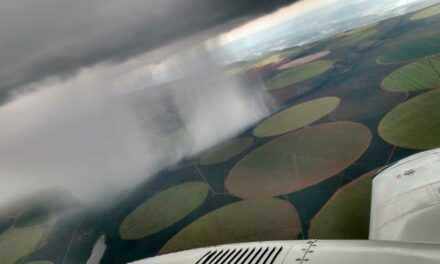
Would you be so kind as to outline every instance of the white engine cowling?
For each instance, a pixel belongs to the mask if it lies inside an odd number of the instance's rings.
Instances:
[[[371,213],[369,238],[372,240],[384,240],[418,242],[440,242],[440,149],[430,150],[431,151],[422,152],[399,161],[385,168],[376,175],[373,180]]]
[[[332,241],[309,240],[305,241],[289,241],[246,243],[190,250],[150,258],[135,262],[135,264],[309,264],[372,264],[436,264],[440,263],[440,244],[407,243],[403,242],[377,241]]]

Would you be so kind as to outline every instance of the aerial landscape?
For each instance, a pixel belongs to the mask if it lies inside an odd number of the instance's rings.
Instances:
[[[201,247],[230,243],[275,240],[328,239],[368,239],[372,178],[379,169],[403,158],[421,151],[440,147],[440,3],[428,7],[364,24],[301,45],[287,46],[244,58],[224,66],[230,76],[244,76],[248,82],[261,82],[269,100],[270,114],[226,141],[167,167],[119,196],[103,208],[89,208],[60,189],[41,194],[0,212],[0,263],[40,264],[81,263],[124,263],[162,254]],[[184,137],[178,118],[167,116],[164,127],[173,137]],[[95,253],[99,259],[95,262],[90,262]],[[75,208],[66,211],[62,208]]]

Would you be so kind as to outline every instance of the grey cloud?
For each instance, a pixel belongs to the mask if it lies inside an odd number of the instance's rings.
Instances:
[[[25,83],[54,74],[68,73],[103,60],[120,60],[158,47],[189,35],[216,27],[231,27],[236,20],[241,21],[268,12],[287,4],[294,2],[294,0],[132,0],[121,1],[117,0],[7,0],[1,3],[0,18],[0,100],[5,98],[5,92]]]
[[[13,201],[28,194],[43,191],[49,188],[60,187],[87,203],[100,204],[147,179],[162,169],[185,158],[191,157],[211,146],[235,135],[268,114],[267,99],[260,83],[250,85],[241,78],[224,73],[203,47],[193,47],[164,62],[171,64],[179,79],[156,86],[145,86],[157,76],[149,63],[151,55],[145,54],[121,63],[103,63],[83,69],[69,78],[54,78],[30,84],[24,92],[0,107],[0,191],[2,198],[0,204]],[[179,44],[156,51],[158,56],[183,49]]]

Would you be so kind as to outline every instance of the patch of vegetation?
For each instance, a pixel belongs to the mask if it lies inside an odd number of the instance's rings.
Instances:
[[[294,192],[318,183],[338,173],[350,165],[361,156],[369,146],[372,136],[368,128],[358,123],[344,121],[340,121],[306,128],[286,134],[273,140],[250,153],[236,164],[229,173],[224,185],[228,191],[236,196],[244,198],[265,198]]]
[[[270,64],[275,64],[280,62],[284,60],[286,58],[282,55],[284,54],[277,54],[279,53],[272,55],[265,58],[250,65],[251,67],[255,68],[262,67],[266,66]]]
[[[430,56],[409,64],[397,70],[384,79],[382,83],[382,87],[386,90],[391,91],[406,92],[422,90],[436,88],[440,88],[440,54],[438,55]]]
[[[292,58],[310,48],[312,46],[308,45],[298,47],[272,53],[272,54],[261,59],[252,62],[248,62],[246,66],[243,68],[248,70],[253,68],[254,69],[263,68],[272,65],[278,65],[277,67],[286,60],[290,58]]]
[[[13,264],[23,257],[42,248],[45,244],[48,237],[53,227],[52,221],[47,223],[27,228],[11,228],[0,236],[0,259],[2,264]]]
[[[304,64],[309,63],[326,56],[331,53],[328,50],[327,51],[323,51],[319,52],[306,56],[302,57],[287,63],[283,65],[278,68],[280,70],[287,70]]]
[[[376,169],[351,182],[338,190],[326,204],[311,221],[309,232],[309,238],[318,239],[368,239],[369,233],[370,208],[371,202],[372,182],[372,178],[376,171]]]
[[[306,47],[298,47],[298,48],[287,50],[281,52],[281,57],[284,58],[289,58],[294,57],[307,49]]]
[[[251,146],[254,142],[254,139],[250,137],[240,138],[232,140],[221,145],[211,150],[202,156],[199,161],[200,164],[205,166],[212,165],[224,162],[229,160]]]
[[[404,148],[424,150],[440,147],[440,89],[436,89],[425,93],[414,98],[398,106],[384,117],[380,122],[378,132],[381,137],[390,144]]]
[[[310,79],[324,73],[332,68],[334,64],[334,62],[330,60],[320,60],[299,66],[283,72],[270,79],[267,83],[268,90],[280,89],[281,88],[302,82],[303,81]]]
[[[394,48],[384,53],[377,61],[380,64],[392,64],[406,62],[417,59],[440,53],[440,35],[435,35],[431,36],[421,37],[420,38],[407,42],[398,45]]]
[[[166,243],[159,253],[161,254],[196,248],[232,243],[275,240],[288,240],[295,239],[297,235],[301,232],[300,221],[296,211],[292,205],[285,201],[277,199],[268,199],[266,200],[249,200],[236,203],[230,204],[207,214],[200,218],[183,229],[170,240]]]
[[[418,20],[428,18],[440,14],[440,5],[437,5],[430,7],[419,12],[413,15],[410,19],[411,20]]]
[[[328,46],[329,49],[336,49],[349,46],[355,45],[361,42],[362,41],[369,39],[375,35],[379,31],[376,29],[368,29],[370,30],[356,32],[352,33],[346,33],[343,38],[340,39],[333,43]],[[356,29],[359,30],[361,29]]]
[[[128,240],[139,239],[158,232],[168,227],[182,219],[203,203],[207,196],[209,191],[209,186],[202,182],[188,182],[168,189],[157,194],[140,205],[126,217],[120,226],[119,231],[121,238]]]
[[[309,125],[325,116],[334,110],[339,105],[340,101],[338,97],[325,97],[306,102],[295,106],[281,112],[264,121],[255,128],[253,132],[255,136],[262,137],[275,136],[289,132],[303,127]]]

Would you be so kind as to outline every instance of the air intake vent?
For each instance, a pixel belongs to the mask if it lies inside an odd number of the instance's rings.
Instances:
[[[195,263],[198,264],[273,264],[278,256],[281,252],[283,248],[282,246],[274,246],[272,247],[268,246],[266,247],[235,248],[213,250],[208,252]]]

